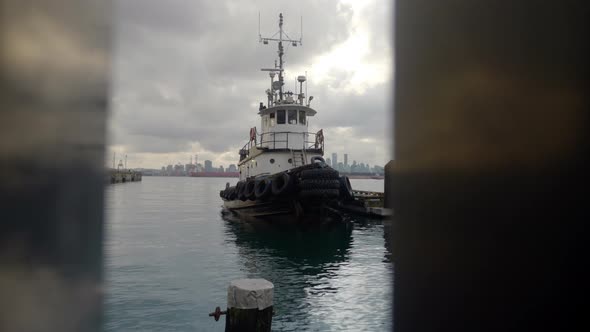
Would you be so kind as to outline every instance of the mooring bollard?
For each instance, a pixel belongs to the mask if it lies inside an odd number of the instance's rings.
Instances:
[[[227,311],[221,311],[218,306],[214,312],[209,314],[217,321],[221,315],[226,315],[226,323],[225,332],[232,332],[240,331],[251,332],[270,332],[273,312],[273,297],[274,285],[270,282],[264,279],[239,279],[231,282],[228,288]]]

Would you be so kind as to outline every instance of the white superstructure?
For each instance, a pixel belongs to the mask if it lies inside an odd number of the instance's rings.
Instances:
[[[299,88],[299,93],[284,90],[283,65],[283,42],[288,42],[294,46],[301,45],[301,40],[292,40],[283,32],[283,15],[279,14],[279,38],[264,38],[260,35],[260,42],[267,45],[270,40],[278,42],[279,63],[272,68],[261,69],[269,72],[271,88],[266,90],[267,106],[260,102],[259,113],[261,118],[260,133],[256,127],[250,129],[250,139],[240,151],[240,160],[238,166],[241,180],[262,175],[268,175],[280,172],[310,163],[313,157],[323,156],[324,150],[324,143],[322,129],[317,133],[308,133],[309,118],[315,115],[316,111],[309,106],[313,97],[308,98],[303,92],[303,84],[306,80],[306,76],[298,76]]]

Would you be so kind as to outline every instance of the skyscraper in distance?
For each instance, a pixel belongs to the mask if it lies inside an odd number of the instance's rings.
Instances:
[[[344,166],[348,166],[348,154],[344,154]]]
[[[337,169],[337,164],[338,166],[337,159],[337,155],[336,153],[332,153],[332,167],[335,169]]]
[[[205,160],[205,171],[208,172],[212,172],[213,170],[212,161],[208,160]]]

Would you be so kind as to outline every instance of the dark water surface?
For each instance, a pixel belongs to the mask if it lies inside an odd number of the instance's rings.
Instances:
[[[108,287],[105,331],[224,331],[225,317],[216,322],[208,314],[217,306],[226,309],[227,287],[232,280],[242,278],[264,278],[274,283],[275,289],[274,301],[276,314],[273,319],[273,331],[391,331],[392,285],[393,265],[389,259],[389,242],[385,243],[385,233],[391,231],[388,222],[351,217],[349,223],[323,229],[305,229],[273,226],[266,223],[246,223],[235,218],[222,216],[219,193],[229,178],[144,177],[142,182],[111,185],[106,188],[107,231],[106,252],[106,279]],[[354,189],[383,191],[383,180],[351,180]]]

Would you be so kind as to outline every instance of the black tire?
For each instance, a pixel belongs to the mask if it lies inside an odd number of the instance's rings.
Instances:
[[[243,181],[238,181],[235,187],[236,189],[236,198],[239,199],[240,199],[240,192],[245,184],[245,182]]]
[[[245,195],[246,183],[245,181],[240,181],[238,184],[237,194],[237,198],[241,200],[241,201],[245,201],[248,199]]]
[[[286,173],[280,173],[272,179],[271,184],[272,190],[272,194],[276,196],[280,196],[285,194],[289,192],[292,188],[292,181],[290,175]]]
[[[243,181],[238,181],[235,187],[236,188],[236,192],[239,192],[242,187],[244,186],[245,182]]]
[[[228,195],[228,199],[231,200],[235,200],[237,197],[236,187],[230,187]]]
[[[307,190],[302,190],[299,195],[303,198],[325,198],[332,199],[336,198],[340,195],[340,191],[337,189],[311,189]]]
[[[336,179],[323,179],[306,179],[302,180],[299,184],[300,190],[317,189],[340,189],[341,185],[340,181]]]
[[[259,199],[263,199],[269,196],[272,192],[272,182],[269,178],[266,178],[262,179],[256,180],[254,189],[256,198]]]
[[[354,196],[351,184],[349,178],[346,176],[341,176],[339,180],[340,188],[340,197],[344,199],[345,200],[350,200],[354,198]]]
[[[323,157],[319,156],[312,156],[310,160],[312,164],[316,162],[323,163],[321,164],[325,164],[325,161]]]
[[[331,168],[315,168],[313,169],[305,170],[301,171],[300,175],[302,180],[305,179],[339,179],[339,172]]]
[[[254,192],[255,186],[255,181],[253,180],[248,180],[246,183],[244,191],[244,195],[247,199],[251,200],[255,200],[255,190]]]

